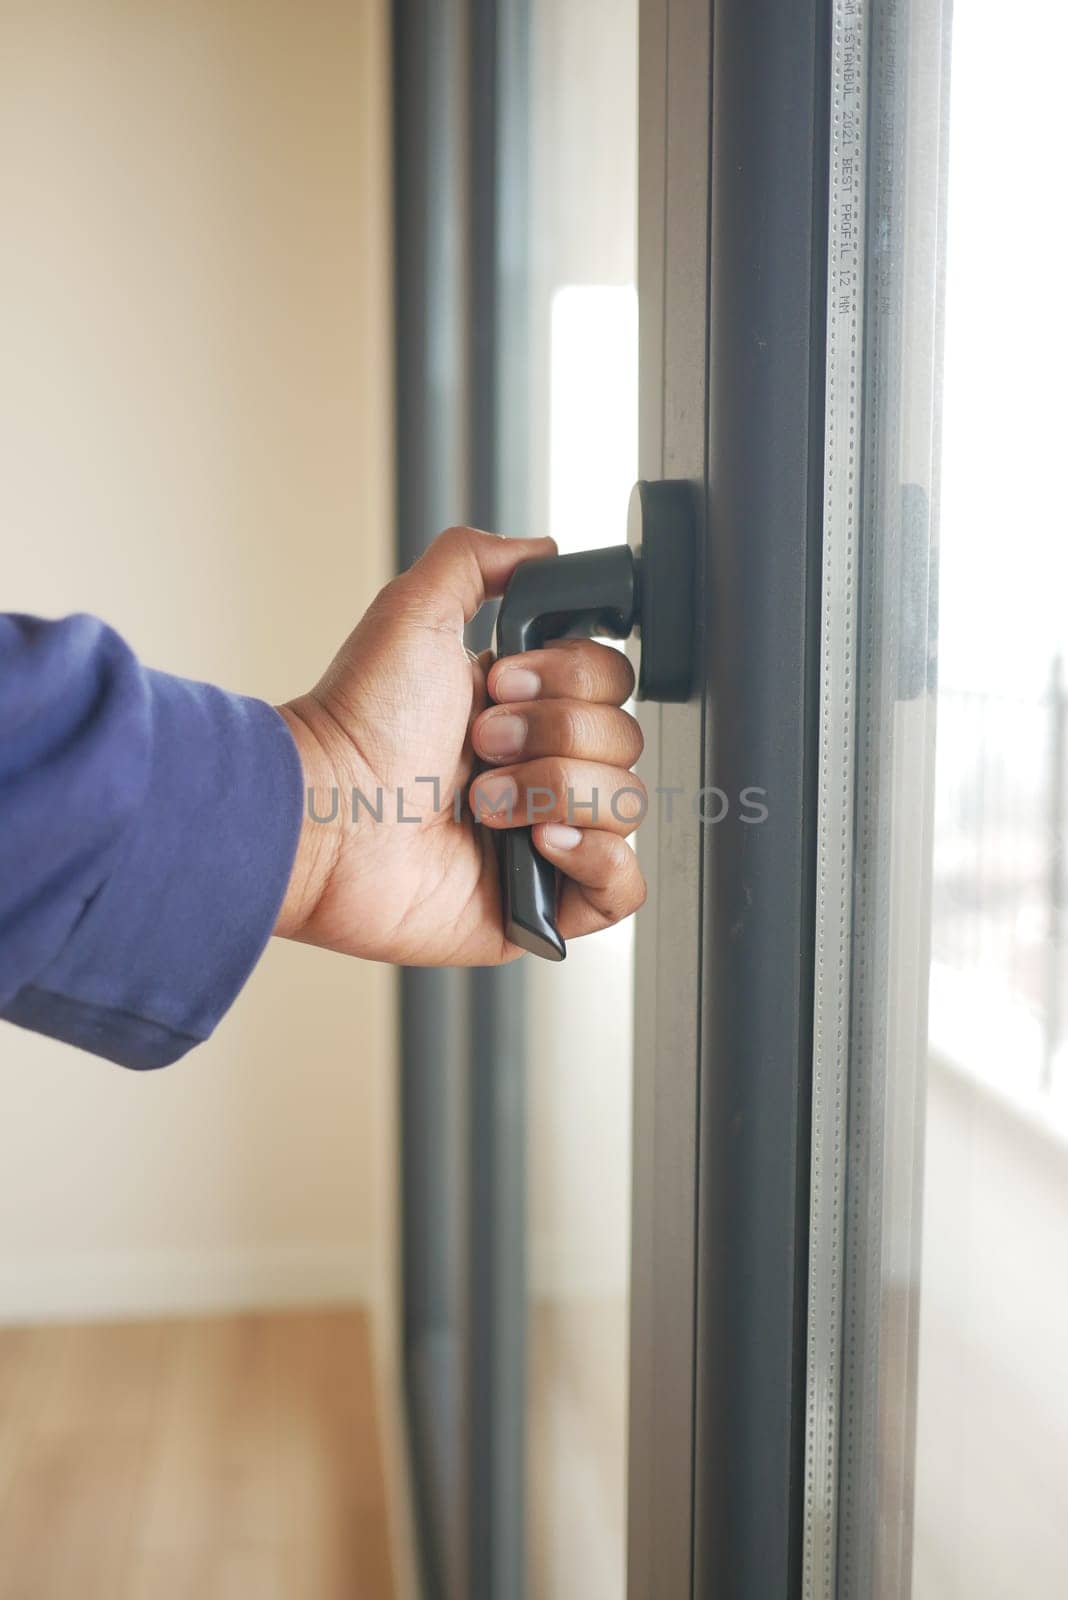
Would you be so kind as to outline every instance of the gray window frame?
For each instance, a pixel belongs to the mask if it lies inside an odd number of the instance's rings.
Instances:
[[[699,568],[703,642],[700,700],[647,715],[648,779],[665,786],[767,789],[768,820],[759,826],[660,819],[645,847],[654,893],[638,931],[630,1431],[629,1594],[635,1600],[726,1594],[751,1600],[799,1594],[804,1491],[805,1345],[824,405],[828,6],[806,0],[644,0],[641,20],[639,262],[642,476],[690,478],[703,511]]]
[[[524,1567],[525,1267],[524,985],[521,969],[459,971],[403,970],[400,985],[400,1079],[403,1373],[421,1582],[428,1600],[489,1600],[522,1595]],[[495,528],[510,521],[500,492],[506,458],[510,484],[522,482],[522,417],[498,404],[498,377],[506,339],[513,368],[524,309],[524,287],[513,266],[522,259],[526,0],[393,0],[393,41],[397,554],[399,567],[410,564],[439,529],[457,522]],[[480,615],[467,642],[476,650],[488,644],[492,617]]]

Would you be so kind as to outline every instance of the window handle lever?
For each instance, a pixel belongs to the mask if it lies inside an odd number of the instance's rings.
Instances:
[[[687,481],[638,482],[631,496],[627,544],[526,562],[517,567],[501,600],[493,645],[499,658],[540,648],[547,640],[570,637],[604,637],[624,640],[636,629],[641,638],[637,698],[679,702],[688,700],[692,681],[695,626],[694,542],[694,489]],[[504,929],[511,942],[548,960],[563,961],[567,950],[557,927],[557,875],[553,866],[534,849],[530,827],[505,829],[498,836]]]

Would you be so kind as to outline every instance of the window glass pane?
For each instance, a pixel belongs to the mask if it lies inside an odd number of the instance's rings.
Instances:
[[[528,1591],[533,1600],[621,1600],[625,1592],[625,1457],[630,1198],[630,1126],[633,927],[630,923],[572,944],[565,964],[527,963],[528,1290],[527,1497]],[[526,349],[515,352],[516,369],[525,373],[527,532],[549,531],[565,551],[625,542],[628,495],[637,473],[637,298],[635,284],[637,0],[532,0],[529,17],[529,108]],[[515,400],[506,371],[501,393],[506,406]]]
[[[1058,0],[1040,0],[1023,15],[971,0],[954,8],[949,153],[941,542],[940,656],[932,886],[933,900],[917,1410],[914,1593],[918,1600],[982,1600],[1009,1595],[1048,1600],[1068,1593],[1068,1283],[1063,1268],[1068,1231],[1068,1061],[1064,1024],[1065,649],[1068,644],[1068,530],[1062,485],[1068,321],[1059,238],[1064,155],[1062,62],[1068,45],[1068,15]]]
[[[811,1599],[915,1596],[915,1600],[1053,1600],[1068,1593],[1068,1296],[1062,1265],[1068,1228],[1068,1068],[1064,848],[1068,707],[1063,663],[1068,642],[1068,531],[1061,489],[1068,327],[1059,245],[1064,140],[1058,71],[1068,40],[1068,16],[1056,0],[1041,0],[1023,16],[981,0],[940,0],[862,8],[836,0],[828,381],[828,482],[824,600],[837,606],[838,633],[823,650],[823,728],[845,713],[844,761],[821,764],[821,792],[840,828],[821,827],[820,884],[830,860],[846,891],[818,908],[820,980],[839,1008],[832,1050],[821,1043],[818,993],[814,1099],[805,1593]]]

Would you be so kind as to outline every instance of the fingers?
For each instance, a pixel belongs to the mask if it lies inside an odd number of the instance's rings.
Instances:
[[[539,650],[497,660],[489,671],[488,686],[492,698],[500,704],[549,698],[570,699],[589,703],[621,705],[634,693],[634,673],[627,658],[619,651],[596,641],[581,639],[555,642]]]
[[[533,830],[534,843],[539,852],[563,872],[558,914],[559,932],[567,940],[605,928],[634,913],[645,903],[646,887],[635,853],[621,836],[602,830],[590,828],[581,831],[558,823],[537,825]]]
[[[602,763],[551,756],[506,769],[483,774],[473,780],[468,789],[468,801],[476,821],[494,828],[520,827],[551,821],[623,835],[631,833],[644,816],[648,803],[645,787],[634,773]]]
[[[643,736],[635,718],[613,705],[592,704],[578,700],[557,699],[490,706],[477,717],[472,728],[472,744],[477,754],[485,760],[498,763],[555,755],[625,768],[633,765],[643,750]]]
[[[535,847],[562,872],[557,924],[565,940],[608,928],[638,910],[645,901],[646,887],[637,859],[625,840],[648,810],[647,793],[640,779],[627,770],[641,755],[644,740],[636,720],[620,708],[634,691],[634,673],[624,654],[591,640],[565,640],[490,665],[486,685],[494,702],[472,724],[472,746],[484,761],[509,764],[475,779],[468,792],[475,819],[497,828],[531,825]]]
[[[404,593],[434,624],[459,628],[472,618],[486,599],[500,595],[516,567],[524,561],[557,553],[553,539],[512,539],[459,525],[440,534],[410,569],[394,582],[393,591]]]

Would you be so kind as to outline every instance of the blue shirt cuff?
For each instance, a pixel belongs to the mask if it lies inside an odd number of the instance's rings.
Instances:
[[[246,981],[273,930],[289,880],[301,825],[303,782],[299,755],[283,718],[265,703],[157,672],[146,671],[151,730],[148,783],[140,810],[128,823],[114,866],[88,903],[60,950],[4,1007],[5,1018],[135,1069],[167,1066],[210,1035]]]

